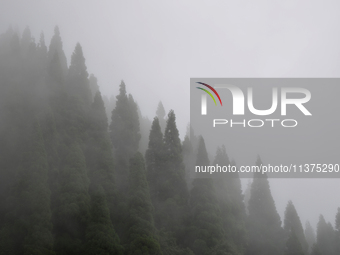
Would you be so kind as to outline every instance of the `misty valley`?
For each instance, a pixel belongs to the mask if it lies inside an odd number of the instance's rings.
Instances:
[[[27,26],[21,34],[11,27],[0,36],[0,254],[7,255],[71,255],[75,254],[104,255],[251,255],[340,255],[340,207],[335,213],[334,224],[328,223],[321,214],[315,230],[309,222],[302,222],[292,201],[288,202],[282,219],[271,192],[270,181],[266,174],[256,173],[243,193],[237,162],[229,159],[225,145],[213,151],[207,151],[204,138],[188,126],[187,133],[182,140],[176,122],[176,113],[172,110],[166,111],[161,101],[152,120],[144,116],[133,95],[128,93],[129,85],[123,82],[116,84],[116,97],[108,97],[101,94],[96,76],[89,74],[81,45],[76,44],[68,65],[60,32],[57,26],[49,43],[45,42],[44,33],[36,41]],[[281,125],[287,128],[298,124],[293,120],[263,120],[257,119],[234,122],[224,119],[215,119],[213,125],[221,129],[231,125],[255,127]],[[192,175],[191,170],[198,166],[204,169],[210,166],[229,166],[229,170],[215,178],[200,178]],[[261,157],[257,158],[256,166],[262,165]]]

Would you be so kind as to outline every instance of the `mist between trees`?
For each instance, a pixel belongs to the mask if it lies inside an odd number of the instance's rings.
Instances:
[[[190,178],[189,170],[193,165],[208,166],[210,162],[203,137],[193,135],[194,130],[181,141],[177,127],[175,113],[171,109],[167,114],[161,102],[152,122],[142,114],[132,95],[127,93],[126,85],[122,80],[116,97],[102,97],[95,75],[88,73],[81,45],[77,44],[71,57],[71,64],[67,63],[59,30],[57,26],[48,48],[42,34],[37,44],[27,27],[21,36],[11,29],[0,35],[0,254],[126,254],[201,255],[245,254],[249,255],[312,254],[330,255],[340,254],[340,210],[338,210],[334,227],[321,216],[315,233],[308,221],[304,229],[292,201],[287,204],[283,223],[277,211],[266,175],[256,174],[243,195],[238,173],[231,173],[217,179],[201,178]],[[208,154],[216,155],[212,164],[236,166],[236,162],[230,162],[225,147],[223,146]],[[257,165],[262,164],[259,157]]]

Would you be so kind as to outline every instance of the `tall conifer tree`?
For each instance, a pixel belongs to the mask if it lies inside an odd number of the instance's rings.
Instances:
[[[88,74],[82,49],[81,44],[77,43],[74,51],[71,57],[71,62],[67,78],[68,83],[67,87],[70,94],[83,100],[84,104],[89,106],[92,101],[92,97],[88,78]]]
[[[223,222],[218,200],[212,178],[197,175],[193,182],[193,188],[190,194],[190,211],[192,219],[192,226],[190,230],[190,239],[189,244],[194,253],[203,255],[214,254],[238,254],[233,246],[232,241],[227,239],[223,227]],[[209,160],[205,145],[204,138],[199,137],[198,151],[196,163],[197,166],[206,167],[210,165]]]
[[[166,118],[166,112],[163,105],[161,101],[160,101],[157,108],[156,113],[157,118],[158,118],[162,133],[163,132],[165,132],[166,122],[165,116]]]
[[[88,137],[86,149],[85,151],[88,173],[90,181],[90,195],[92,199],[92,207],[91,212],[100,215],[109,225],[114,220],[117,203],[117,195],[115,187],[114,168],[114,162],[110,139],[108,132],[108,123],[103,100],[99,91],[97,91],[94,98],[91,108],[90,126],[88,132]],[[108,231],[113,236],[109,237],[112,241],[114,246],[119,246],[119,240],[116,236],[115,229],[110,225]],[[92,215],[91,221],[95,220],[95,223],[90,230],[95,231],[100,231],[95,228],[95,226],[101,227],[97,221],[94,215]],[[109,214],[109,219],[106,219],[106,210]],[[98,204],[98,208],[92,208],[97,206]]]
[[[64,158],[65,163],[60,170],[59,177],[59,188],[57,192],[57,196],[55,216],[55,231],[56,235],[55,248],[57,254],[80,254],[85,252],[84,248],[85,240],[85,232],[89,221],[90,197],[88,193],[89,185],[89,180],[87,176],[85,158],[83,152],[78,144],[74,142],[72,145],[63,147],[67,156]]]
[[[87,228],[86,233],[86,254],[93,255],[91,254],[104,255],[110,254],[115,255],[123,255],[123,248],[120,244],[120,241],[113,227],[110,217],[110,213],[108,208],[106,196],[104,190],[100,185],[96,184],[92,189],[91,196],[90,222]]]
[[[320,215],[318,224],[317,225],[317,247],[321,254],[324,255],[335,255],[335,233],[333,227],[330,223],[326,223],[325,219],[324,219],[323,215]]]
[[[137,107],[131,95],[127,96],[125,83],[122,81],[120,85],[120,92],[117,98],[116,106],[112,112],[110,128],[110,135],[113,147],[114,147],[116,162],[117,183],[120,191],[124,192],[127,190],[128,162],[130,157],[138,150],[140,138],[141,138]]]
[[[162,184],[164,181],[162,177],[164,169],[164,150],[163,135],[161,131],[161,127],[160,127],[158,118],[156,116],[152,123],[151,129],[150,131],[148,148],[145,155],[147,172],[147,177],[150,189],[150,193],[153,204],[158,208],[159,201],[163,200],[162,197],[164,196],[161,191],[162,189]]]
[[[233,244],[237,247],[238,252],[243,253],[246,242],[246,228],[245,224],[246,216],[245,207],[243,201],[243,196],[242,192],[240,179],[237,172],[236,173],[230,172],[224,173],[218,173],[213,180],[219,205],[223,216],[222,220],[226,238]],[[224,166],[228,167],[234,165],[234,164],[230,162],[224,144],[222,147],[218,147],[214,161],[213,165],[218,165],[222,167]]]
[[[284,228],[287,238],[297,238],[298,242],[299,242],[301,247],[304,254],[308,254],[308,245],[305,237],[303,228],[301,222],[294,205],[293,205],[292,201],[289,201],[286,208],[285,213],[284,224]]]
[[[67,62],[65,54],[63,50],[63,45],[60,34],[59,28],[57,25],[54,29],[54,34],[51,40],[48,53],[48,58],[50,62],[53,58],[55,54],[58,54],[58,56],[61,66],[62,71],[64,76],[66,76],[68,68],[67,66]]]
[[[138,151],[130,160],[129,185],[128,219],[128,247],[127,245],[128,254],[141,254],[160,255],[162,254],[156,233],[153,220],[153,208],[151,202],[147,180],[145,174],[146,174],[143,156]]]
[[[0,254],[53,254],[52,250],[53,244],[51,216],[50,201],[50,191],[48,185],[48,167],[45,149],[40,127],[38,120],[35,120],[32,133],[28,140],[28,144],[22,144],[25,151],[22,156],[22,160],[18,166],[17,179],[13,187],[12,196],[8,198],[11,200],[10,211],[7,215],[6,225],[1,232]]]
[[[249,212],[248,223],[248,232],[249,242],[246,254],[253,255],[263,255],[282,254],[284,249],[284,239],[283,230],[281,227],[281,221],[276,209],[274,200],[271,193],[267,175],[260,172],[254,174],[254,179],[251,188],[251,195],[248,208]],[[259,157],[255,165],[261,165],[262,163]]]
[[[316,242],[316,239],[315,232],[311,225],[309,221],[307,221],[305,227],[305,237],[308,244],[308,253],[309,255],[312,251],[313,246]]]
[[[340,208],[338,208],[335,220],[335,250],[336,254],[340,254]]]

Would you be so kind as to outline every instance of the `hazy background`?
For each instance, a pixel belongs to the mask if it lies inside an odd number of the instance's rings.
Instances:
[[[37,41],[42,30],[45,34],[45,39],[48,46],[55,25],[59,26],[64,45],[64,50],[69,62],[71,54],[77,42],[81,42],[89,71],[97,76],[102,93],[108,95],[117,94],[120,80],[124,79],[128,89],[137,101],[145,115],[153,118],[158,103],[161,99],[166,110],[174,109],[177,116],[178,127],[183,138],[189,118],[189,77],[339,77],[340,71],[340,14],[340,1],[334,1],[225,1],[136,1],[24,0],[0,0],[0,33],[4,32],[10,24],[21,32],[28,25]],[[270,179],[270,185],[281,217],[288,200],[292,199],[303,223],[309,219],[315,227],[320,212],[334,225],[336,208],[340,206],[340,179],[286,179]]]

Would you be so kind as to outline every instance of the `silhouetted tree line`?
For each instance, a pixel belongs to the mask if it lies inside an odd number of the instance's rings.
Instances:
[[[101,97],[96,77],[88,73],[82,48],[78,42],[75,48],[68,66],[58,27],[56,27],[48,48],[42,33],[38,43],[32,38],[29,28],[25,29],[21,37],[11,28],[0,36],[0,243],[0,254],[56,254],[60,255],[77,254],[102,255],[106,254],[221,255],[298,255],[333,255],[340,254],[340,209],[338,209],[335,228],[321,216],[317,228],[316,234],[309,223],[303,228],[297,212],[291,200],[287,205],[283,225],[277,211],[266,175],[255,174],[252,183],[248,185],[245,199],[242,193],[240,180],[237,174],[225,175],[218,179],[198,178],[191,175],[189,169],[194,165],[209,166],[210,162],[203,137],[194,135],[194,131],[190,127],[182,142],[176,124],[176,117],[173,109],[167,114],[161,102],[152,121],[143,116],[132,95],[127,93],[125,82],[121,82],[116,98]],[[225,147],[218,148],[212,163],[222,165],[236,164],[228,158]],[[259,158],[257,164],[262,164]]]

